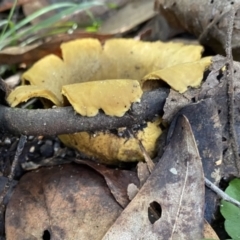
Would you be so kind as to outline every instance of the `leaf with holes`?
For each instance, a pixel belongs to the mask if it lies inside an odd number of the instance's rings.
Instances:
[[[105,233],[122,211],[120,204],[124,205],[126,202],[124,198],[127,197],[127,181],[132,182],[131,177],[134,173],[127,171],[123,172],[115,170],[111,172],[111,169],[98,168],[93,169],[91,164],[87,166],[72,164],[66,164],[64,165],[41,169],[27,173],[22,177],[13,194],[7,207],[6,214],[6,233],[7,239],[15,240],[21,239],[101,239]],[[123,182],[119,181],[118,177],[124,177],[126,178]]]
[[[146,239],[153,240],[157,239],[161,240],[170,239],[202,239],[204,220],[204,179],[202,165],[196,144],[189,122],[184,116],[179,116],[171,141],[161,159],[153,172],[134,199],[130,203],[104,237],[103,240],[112,239],[110,240],[129,239]]]

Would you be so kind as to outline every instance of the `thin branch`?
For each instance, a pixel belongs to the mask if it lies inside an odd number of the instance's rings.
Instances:
[[[16,166],[19,158],[22,153],[23,149],[27,139],[27,137],[23,135],[21,135],[15,155],[14,159],[12,163],[11,170],[8,176],[9,181],[12,181],[14,177]]]
[[[155,166],[154,162],[152,160],[146,150],[141,141],[141,139],[140,141],[136,135],[132,130],[128,130],[129,133],[131,137],[135,138],[138,142],[138,144],[143,155],[148,168],[149,173],[152,173],[153,169],[154,171]]]
[[[206,177],[205,179],[205,185],[213,191],[224,200],[230,203],[231,203],[239,208],[240,208],[240,202],[239,202],[228,195],[220,189],[209,180]]]
[[[101,112],[94,117],[83,117],[75,112],[72,107],[66,107],[51,109],[45,109],[29,110],[25,109],[11,108],[0,105],[0,132],[10,132],[14,134],[33,135],[43,135],[48,136],[74,133],[84,131],[92,131],[114,129],[121,127],[126,127],[131,128],[137,125],[141,124],[145,121],[150,121],[155,117],[163,113],[163,107],[169,90],[162,88],[149,92],[145,92],[143,95],[140,103],[134,103],[129,111],[122,117],[110,117]]]
[[[6,182],[2,192],[1,191],[0,198],[0,222],[3,221],[4,217],[4,213],[6,208],[6,206],[4,202],[4,199],[8,192],[9,188],[11,185],[13,181],[14,176],[17,163],[22,152],[27,138],[25,138],[27,137],[22,135],[19,140],[18,146],[15,154],[13,162],[11,168],[11,170],[8,176],[7,182]]]
[[[198,41],[203,45],[205,44],[206,40],[207,39],[208,39],[207,35],[208,35],[210,31],[214,31],[212,30],[217,27],[217,23],[221,20],[228,14],[228,10],[226,11],[225,11],[220,14],[215,15],[214,18],[207,26],[202,32],[198,38]]]

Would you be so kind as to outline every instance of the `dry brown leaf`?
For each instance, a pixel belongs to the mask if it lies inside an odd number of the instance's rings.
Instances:
[[[169,123],[173,120],[172,119],[179,110],[185,106],[191,103],[191,100],[186,98],[183,94],[180,94],[180,93],[176,91],[171,89],[169,94],[166,100],[164,107],[164,111],[163,120]]]
[[[116,13],[105,20],[104,21],[101,25],[100,29],[98,30],[102,33],[110,33],[117,34],[126,32],[132,29],[142,23],[152,18],[156,13],[154,10],[154,0],[149,0],[147,1],[143,0],[137,1],[129,1],[123,8],[119,9]]]
[[[218,107],[215,102],[212,98],[208,98],[195,103],[190,104],[184,107],[177,113],[173,119],[169,128],[168,133],[167,142],[171,141],[175,127],[175,124],[179,116],[183,115],[187,117],[191,125],[192,130],[197,143],[198,143],[198,148],[201,158],[205,177],[211,181],[218,185],[221,178],[222,169],[222,165],[216,164],[219,160],[221,161],[223,157],[222,138],[222,127],[218,113]],[[209,222],[211,222],[216,218],[214,217],[219,206],[219,202],[217,197],[214,192],[207,188],[205,194],[205,219]]]
[[[147,164],[143,162],[139,162],[137,165],[137,172],[140,183],[141,188],[146,181],[150,174],[150,172],[149,172]]]
[[[1,12],[11,9],[15,4],[14,0],[5,0],[1,2],[0,11]],[[32,0],[19,0],[16,2],[17,6],[20,6],[25,4],[31,1]]]
[[[21,179],[14,192],[6,210],[6,237],[11,240],[20,239],[42,239],[44,232],[49,232],[51,239],[62,239],[66,240],[75,239],[101,239],[112,223],[122,211],[122,209],[112,196],[103,178],[93,170],[88,167],[72,164],[67,164],[57,167],[45,168],[25,174]]]
[[[191,128],[189,122],[184,116],[180,116],[170,143],[167,147],[165,152],[162,158],[157,165],[154,171],[136,196],[122,213],[109,230],[103,239],[119,240],[124,239],[148,239],[152,240],[179,239],[201,239],[203,235],[204,211],[204,178],[201,161]]]
[[[239,44],[240,40],[239,29],[240,21],[239,14],[240,16],[239,0],[235,1],[220,1],[198,0],[194,1],[186,0],[155,0],[155,9],[159,11],[161,16],[165,17],[166,20],[170,26],[174,29],[179,29],[179,31],[187,31],[197,36],[202,44],[210,46],[214,50],[219,54],[225,54],[225,48],[227,40],[227,31],[229,24],[229,13],[232,7],[235,8],[236,12],[233,27],[232,45],[233,51],[233,56],[237,59],[239,59],[240,46]]]
[[[106,166],[96,163],[89,161],[84,161],[76,159],[75,158],[74,162],[86,165],[90,167],[99,173],[103,176],[109,188],[109,189],[116,200],[123,208],[125,208],[129,202],[128,191],[128,186],[133,183],[136,187],[139,186],[139,181],[137,176],[135,172],[124,170],[107,168]]]
[[[129,0],[99,0],[95,2],[101,3],[104,5],[100,6],[94,6],[89,9],[92,15],[96,19],[106,18],[106,14],[112,14],[116,11],[114,10],[116,9],[108,7],[108,4],[113,4],[113,3],[118,7],[120,8],[124,6]],[[92,19],[86,11],[79,11],[79,10],[68,16],[64,16],[61,22],[71,21],[76,23],[80,26],[85,26],[91,24],[93,20]],[[26,16],[27,16],[34,12],[50,5],[54,3],[58,3],[60,1],[56,0],[34,0],[24,5],[23,9]],[[38,23],[42,20],[46,19],[46,14],[45,14],[36,19],[34,19],[33,24]],[[54,10],[56,11],[51,11],[51,13],[47,14],[50,17],[55,15],[58,11]],[[76,3],[76,1],[72,0],[67,1],[70,2]]]
[[[205,220],[204,223],[204,238],[206,239],[210,239],[219,240],[219,237],[218,236],[209,223]]]
[[[236,145],[239,145],[240,139],[240,126],[239,128],[240,120],[239,110],[240,102],[240,86],[239,82],[240,74],[240,66],[239,62],[233,62],[233,66],[234,70],[233,75],[233,91],[230,93],[233,94],[234,101],[233,105],[231,121],[233,121],[234,128],[233,133],[229,133],[229,107],[233,104],[229,102],[228,81],[228,75],[223,67],[226,62],[226,58],[222,56],[215,56],[213,59],[213,64],[211,68],[211,72],[204,83],[203,88],[199,95],[199,99],[212,98],[216,104],[215,109],[218,113],[222,127],[222,131],[220,132],[222,140],[218,145],[222,147],[223,156],[219,159],[215,159],[214,162],[218,165],[217,163],[222,162],[221,171],[212,172],[216,179],[222,176],[239,176],[239,171],[238,162],[239,162],[235,156],[234,152],[237,152],[229,144],[232,140],[231,134],[236,135]],[[214,182],[214,180],[211,181]]]
[[[54,54],[57,56],[61,57],[62,53],[61,52],[60,46],[63,42],[67,42],[75,39],[86,38],[97,38],[100,42],[104,42],[105,40],[114,37],[110,34],[89,33],[78,30],[77,29],[74,33],[70,34],[59,34],[45,40],[44,43],[39,43],[31,45],[25,46],[18,46],[5,48],[4,50],[0,51],[0,64],[19,64],[24,63],[28,65],[28,66],[34,63],[45,56],[50,54]]]

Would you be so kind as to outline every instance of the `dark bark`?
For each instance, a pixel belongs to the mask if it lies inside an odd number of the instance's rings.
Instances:
[[[134,103],[129,111],[122,117],[110,117],[101,112],[94,117],[83,117],[75,112],[72,107],[64,107],[52,109],[42,109],[32,110],[6,107],[0,104],[0,131],[5,132],[10,132],[14,134],[35,135],[42,135],[46,136],[73,133],[84,131],[91,131],[111,129],[122,127],[132,127],[137,124],[141,124],[142,122],[152,120],[154,117],[163,113],[163,107],[168,93],[167,89],[162,88],[154,91],[144,93],[141,100],[141,103]]]

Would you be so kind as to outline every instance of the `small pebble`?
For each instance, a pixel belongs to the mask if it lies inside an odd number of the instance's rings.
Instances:
[[[47,140],[46,139],[45,144],[47,144],[51,146],[53,145],[53,144],[52,140]]]
[[[69,148],[66,152],[66,155],[70,157],[75,157],[75,151],[70,149]]]
[[[53,146],[54,152],[56,153],[60,148],[60,143],[59,142],[55,142]]]
[[[33,140],[34,138],[34,136],[28,136],[28,140]]]
[[[9,144],[7,145],[11,144],[11,139],[7,137],[6,139],[5,137],[4,144]]]
[[[53,147],[51,145],[44,143],[46,144],[44,144],[40,147],[40,151],[41,155],[48,158],[53,156],[54,150],[53,152]]]
[[[30,153],[33,153],[35,150],[35,146],[32,146],[29,150]]]

